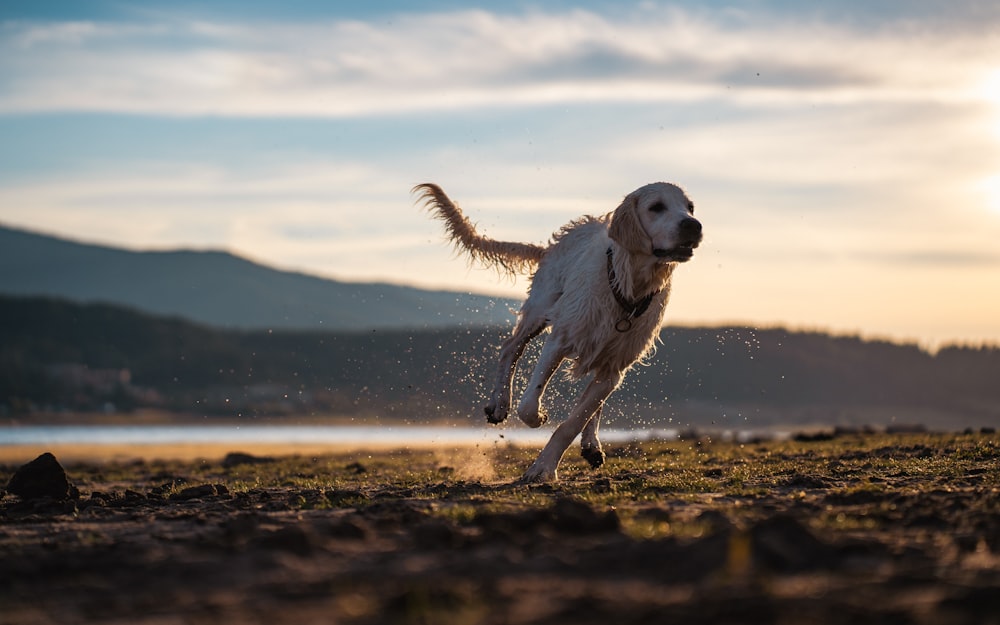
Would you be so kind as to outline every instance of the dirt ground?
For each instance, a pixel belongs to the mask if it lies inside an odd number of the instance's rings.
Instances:
[[[205,459],[84,461],[62,462],[73,488],[67,498],[25,498],[5,491],[0,502],[0,623],[9,624],[395,623],[440,625],[526,623],[620,624],[639,623],[1000,623],[1000,436],[979,434],[839,435],[741,444],[700,439],[611,447],[606,467],[595,472],[570,451],[557,484],[536,487],[513,484],[535,450],[504,447],[261,456],[237,453]],[[0,484],[7,484],[20,465],[0,464]]]

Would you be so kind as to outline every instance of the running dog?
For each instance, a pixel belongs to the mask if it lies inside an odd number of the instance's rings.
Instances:
[[[630,192],[613,212],[600,217],[586,216],[571,222],[553,235],[549,245],[497,241],[481,235],[439,186],[429,183],[418,185],[412,190],[434,216],[443,221],[451,240],[475,260],[512,274],[535,272],[512,334],[502,344],[494,388],[484,409],[488,423],[499,424],[507,418],[512,404],[512,380],[518,360],[529,341],[545,331],[551,330],[516,411],[517,416],[530,427],[540,427],[548,418],[541,404],[545,386],[564,360],[573,360],[570,375],[577,378],[592,376],[571,414],[556,430],[520,481],[527,482],[557,481],[557,467],[567,448],[582,431],[581,453],[593,468],[602,466],[606,458],[597,434],[604,401],[621,383],[627,369],[653,351],[668,300],[672,274],[678,263],[689,261],[702,239],[702,224],[694,218],[694,204],[679,186],[659,181]]]

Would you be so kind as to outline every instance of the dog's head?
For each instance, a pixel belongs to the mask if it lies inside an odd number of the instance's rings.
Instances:
[[[612,239],[631,253],[654,256],[662,262],[683,262],[689,260],[702,239],[702,227],[700,222],[693,217],[694,205],[682,190],[673,184],[659,182],[643,186],[629,194],[613,214],[609,228],[609,235]]]

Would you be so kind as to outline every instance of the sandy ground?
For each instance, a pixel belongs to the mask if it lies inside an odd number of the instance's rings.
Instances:
[[[239,449],[273,456],[229,456],[219,449],[169,449],[95,462],[89,449],[53,449],[78,492],[65,500],[2,497],[0,510],[0,624],[347,623],[464,624],[543,623],[904,623],[927,624],[1000,623],[1000,445],[994,436],[926,435],[739,444],[702,441],[624,446],[610,449],[608,465],[594,473],[579,459],[567,457],[559,484],[526,487],[513,483],[533,452],[512,448],[304,453],[300,450]],[[9,453],[0,461],[3,484],[28,454]]]

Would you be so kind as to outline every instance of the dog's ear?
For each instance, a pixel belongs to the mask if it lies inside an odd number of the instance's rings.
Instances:
[[[636,253],[648,252],[651,244],[648,236],[640,221],[638,213],[638,203],[636,193],[628,195],[614,212],[612,216],[608,232],[611,239],[629,251]]]

